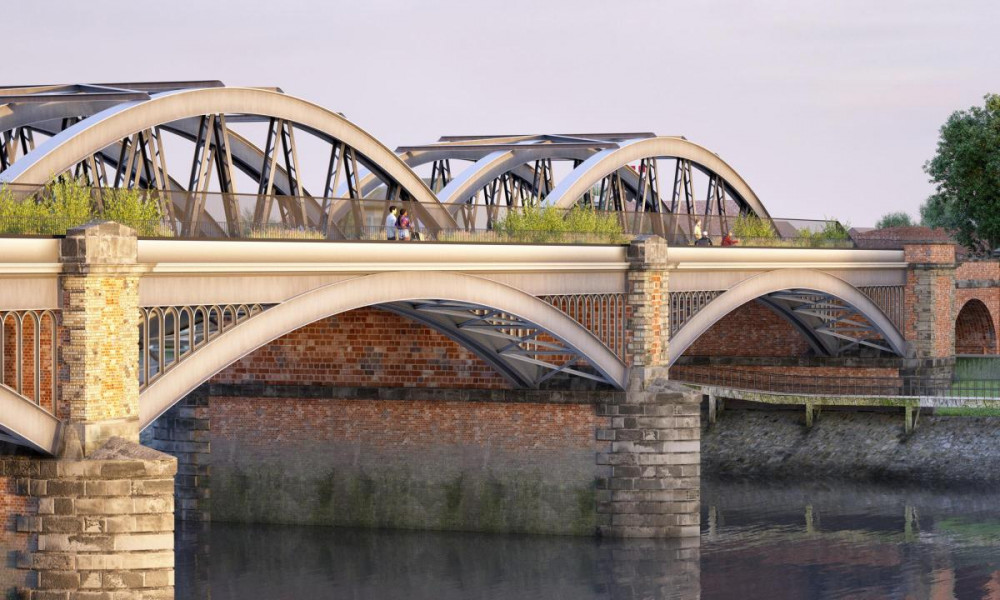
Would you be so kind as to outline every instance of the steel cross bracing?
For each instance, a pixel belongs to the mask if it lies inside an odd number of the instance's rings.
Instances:
[[[609,376],[594,369],[583,355],[545,329],[501,310],[462,302],[426,299],[377,305],[382,308],[411,318],[435,329],[457,341],[497,368],[499,372],[518,386],[526,388],[538,388],[554,377],[564,374],[614,386],[614,382]]]
[[[864,346],[892,354],[893,350],[885,340],[882,332],[877,329],[856,309],[849,304],[829,294],[806,289],[795,289],[768,294],[761,299],[766,304],[790,317],[805,331],[811,333],[813,337],[810,341],[821,345],[827,355],[837,356],[854,349]]]

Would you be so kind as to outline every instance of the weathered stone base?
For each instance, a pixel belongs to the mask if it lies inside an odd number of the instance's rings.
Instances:
[[[175,457],[178,464],[175,491],[177,518],[186,521],[211,521],[210,461],[211,455],[209,398],[206,388],[202,388],[189,395],[154,422],[143,434],[143,444]]]
[[[610,469],[608,476],[599,480],[597,493],[598,533],[610,537],[695,537],[699,535],[700,509],[700,395],[662,380],[644,389],[631,390],[617,401],[602,404],[598,412],[611,418],[611,426],[598,432],[598,438],[611,442],[610,451],[598,455],[597,463]]]
[[[17,534],[27,538],[17,557],[17,567],[26,573],[21,596],[28,600],[80,600],[98,598],[172,599],[174,582],[173,487],[176,462],[173,458],[119,438],[113,438],[84,461],[20,456],[0,458],[0,478],[15,482],[14,493],[24,511],[13,521]]]

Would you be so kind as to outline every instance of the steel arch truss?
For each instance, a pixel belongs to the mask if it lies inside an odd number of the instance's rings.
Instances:
[[[497,309],[481,305],[455,301],[427,299],[383,304],[379,307],[408,317],[438,330],[472,351],[496,368],[499,372],[516,386],[524,388],[537,388],[558,375],[574,376],[617,387],[617,382],[590,366],[586,357],[549,331],[535,324]]]
[[[426,185],[386,147],[338,114],[272,89],[223,87],[220,82],[179,82],[158,84],[126,84],[0,88],[0,182],[39,187],[54,178],[78,178],[98,189],[94,200],[100,209],[102,188],[139,188],[157,191],[163,213],[177,233],[192,235],[200,231],[236,235],[248,225],[258,227],[279,221],[286,226],[322,231],[331,237],[339,237],[341,225],[332,219],[335,207],[361,198],[360,174],[365,171],[388,190],[385,201],[415,199],[423,222],[432,229],[454,225],[447,212],[435,210],[436,198]],[[314,197],[303,185],[296,135],[309,134],[329,145],[322,194]],[[264,147],[257,147],[231,129],[232,123],[260,122],[268,129]],[[162,140],[166,132],[194,142],[194,151],[191,157],[167,156]],[[236,172],[240,171],[254,182],[248,198],[238,196]],[[211,185],[222,195],[221,206],[209,211],[205,201]],[[44,143],[35,144],[36,133],[49,137]],[[251,204],[240,207],[240,199]]]

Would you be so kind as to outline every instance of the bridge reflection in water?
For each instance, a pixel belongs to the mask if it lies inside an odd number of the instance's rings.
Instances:
[[[705,599],[898,598],[1000,598],[1000,514],[995,493],[942,493],[852,485],[783,487],[707,482],[703,485],[702,534],[701,541],[597,540],[583,538],[311,528],[213,523],[211,529],[185,528],[178,531],[177,600],[281,597],[553,599],[701,598]]]

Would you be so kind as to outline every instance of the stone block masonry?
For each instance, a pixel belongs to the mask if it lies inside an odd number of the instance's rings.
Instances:
[[[616,401],[603,403],[597,412],[610,419],[610,426],[598,431],[598,439],[608,442],[611,447],[597,456],[597,463],[605,468],[605,477],[599,480],[597,493],[598,533],[608,537],[695,537],[699,536],[700,500],[700,396],[675,384],[660,381],[649,384],[644,392],[631,391]]]
[[[20,597],[30,600],[80,600],[96,598],[173,599],[174,574],[173,529],[175,459],[121,438],[112,438],[85,460],[49,459],[25,456],[0,458],[0,479],[14,480],[21,513],[5,523],[5,534],[9,536],[10,528],[29,539],[16,558],[17,567],[25,573]]]

